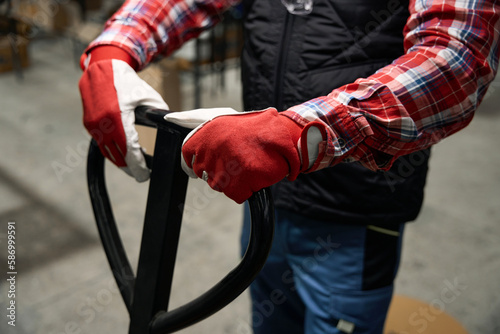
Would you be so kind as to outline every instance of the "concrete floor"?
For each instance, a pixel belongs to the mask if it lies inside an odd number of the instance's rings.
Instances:
[[[0,332],[4,334],[127,333],[128,315],[116,288],[99,241],[87,193],[85,174],[85,162],[88,137],[81,123],[81,107],[77,84],[80,74],[73,61],[71,46],[67,40],[36,41],[30,46],[32,64],[24,73],[24,80],[19,81],[12,72],[0,75],[0,238],[1,281],[0,286]],[[418,220],[407,227],[401,268],[396,283],[396,292],[433,304],[457,319],[473,334],[500,334],[500,161],[497,145],[500,139],[500,81],[496,81],[472,123],[467,129],[444,141],[434,148],[424,207]],[[171,305],[178,305],[200,294],[219,279],[237,263],[241,208],[220,194],[210,193],[202,181],[193,181],[190,186],[187,202],[198,209],[187,217],[183,227]],[[115,168],[108,168],[108,183],[121,233],[133,265],[137,260],[147,185],[136,183]],[[227,308],[181,333],[249,333],[248,295],[244,293]],[[7,226],[8,221],[16,221],[17,272],[16,281],[16,327],[9,326],[6,308],[10,300],[5,276],[8,271],[6,258]],[[203,106],[229,106],[240,108],[238,74],[227,73],[229,92],[215,94],[212,89],[206,89]],[[213,87],[213,78],[204,78],[203,87]],[[189,97],[190,86],[183,88]],[[451,284],[453,296],[449,294]]]

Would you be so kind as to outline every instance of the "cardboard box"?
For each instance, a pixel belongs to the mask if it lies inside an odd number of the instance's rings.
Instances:
[[[29,66],[28,46],[29,42],[26,38],[16,35],[10,35],[6,36],[0,36],[0,73],[5,72],[12,71],[15,67],[16,62],[17,60],[23,69]]]
[[[22,20],[11,17],[0,16],[0,30],[3,35],[10,33],[14,33],[24,38],[29,39],[32,33],[32,29],[30,25],[26,22]]]
[[[61,32],[67,29],[74,21],[75,17],[73,17],[71,8],[75,6],[67,0],[23,0],[14,2],[13,13],[14,17],[18,18],[26,22],[35,27],[51,32]]]

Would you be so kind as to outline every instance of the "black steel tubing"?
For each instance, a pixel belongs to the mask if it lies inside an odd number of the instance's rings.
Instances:
[[[134,275],[122,243],[116,224],[106,188],[104,170],[104,156],[102,155],[96,142],[93,139],[90,144],[87,162],[87,177],[89,193],[100,238],[113,274],[118,286],[127,309],[130,312],[132,304],[132,300],[134,284]]]
[[[212,288],[196,299],[176,309],[167,312],[165,311],[159,312],[152,322],[150,334],[162,334],[171,333],[183,329],[208,317],[215,313],[227,305],[240,295],[250,284],[262,268],[268,256],[274,233],[274,210],[270,196],[270,192],[266,189],[254,194],[249,200],[252,220],[252,229],[249,243],[245,254],[240,264]]]
[[[156,140],[146,209],[136,281],[129,334],[142,334],[147,333],[151,320],[157,313],[168,308],[168,306],[181,226],[183,210],[188,180],[188,176],[182,171],[180,162],[182,142],[185,134],[172,128],[163,120],[158,127],[157,140]]]
[[[135,278],[119,235],[106,189],[104,173],[104,159],[95,141],[91,142],[88,159],[87,172],[89,192],[100,237],[109,263],[131,318],[129,334],[151,333],[156,334],[172,333],[202,320],[218,311],[232,301],[244,291],[253,280],[265,263],[271,247],[274,230],[274,210],[269,190],[265,189],[254,194],[249,200],[252,222],[252,230],[247,250],[240,264],[218,283],[200,297],[174,310],[167,312],[182,215],[182,210],[187,184],[187,176],[180,170],[180,150],[183,139],[190,130],[165,122],[163,118],[168,111],[144,108],[136,108],[136,124],[158,127],[154,158],[148,157],[152,171],[137,274]]]

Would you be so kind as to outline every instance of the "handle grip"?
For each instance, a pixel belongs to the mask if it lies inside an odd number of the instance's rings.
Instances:
[[[95,141],[91,142],[88,158],[87,173],[89,193],[99,234],[110,266],[130,315],[130,323],[129,334],[150,333],[155,334],[172,333],[198,322],[217,312],[238,297],[250,284],[264,265],[271,247],[274,231],[274,209],[269,189],[264,189],[256,193],[248,200],[251,213],[251,237],[244,256],[240,263],[218,283],[202,295],[190,302],[171,311],[167,311],[182,214],[178,207],[183,207],[187,185],[187,177],[180,168],[180,153],[182,141],[190,130],[165,121],[164,117],[169,111],[140,107],[135,110],[137,124],[158,128],[154,157],[147,158],[148,164],[152,170],[137,275],[134,274],[120,238],[107,192],[104,175],[104,159]]]

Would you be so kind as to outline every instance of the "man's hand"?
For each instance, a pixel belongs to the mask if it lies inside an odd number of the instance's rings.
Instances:
[[[210,119],[193,130],[185,139],[182,150],[183,158],[183,168],[190,177],[199,177],[205,180],[214,189],[222,192],[238,203],[244,202],[255,192],[279,182],[286,177],[290,180],[296,179],[299,173],[310,166],[306,147],[300,154],[298,142],[304,128],[287,117],[279,114],[276,109],[270,108],[263,111],[231,114],[229,112],[224,115]],[[186,127],[186,120],[195,119],[201,112],[196,111],[173,113],[166,116],[166,120]],[[302,163],[301,155],[306,155],[306,164]]]
[[[135,120],[134,109],[140,105],[163,109],[169,109],[160,94],[139,77],[131,66],[131,58],[121,54],[125,52],[115,47],[104,49],[98,47],[89,56],[84,63],[84,72],[80,80],[79,85],[83,106],[84,115],[83,119],[85,127],[97,142],[103,155],[140,182],[146,181],[149,177],[149,173],[138,139],[138,135],[134,127]]]

